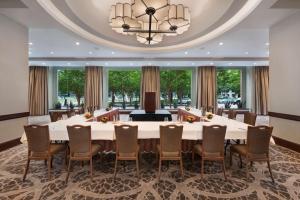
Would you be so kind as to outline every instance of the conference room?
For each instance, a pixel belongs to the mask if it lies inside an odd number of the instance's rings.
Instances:
[[[1,95],[0,112],[0,199],[234,199],[300,199],[300,124],[299,83],[300,65],[300,1],[294,0],[83,0],[0,0],[0,91]]]

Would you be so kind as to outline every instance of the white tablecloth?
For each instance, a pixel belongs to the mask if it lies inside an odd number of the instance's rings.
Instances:
[[[183,134],[182,139],[187,140],[202,140],[202,129],[203,125],[207,125],[207,126],[215,124],[222,125],[226,125],[227,129],[225,139],[246,139],[247,127],[248,125],[238,121],[215,115],[210,122],[197,122],[191,123],[185,122],[179,123],[181,122],[117,122],[119,123],[109,122],[105,123],[99,122],[86,122],[86,119],[82,116],[77,115],[70,118],[66,120],[62,120],[54,122],[48,124],[49,127],[50,137],[51,140],[68,140],[67,125],[73,125],[78,124],[87,126],[90,125],[92,129],[92,140],[115,140],[114,126],[118,124],[123,124],[138,125],[138,139],[152,139],[159,138],[159,126],[162,125],[172,124],[183,125]],[[26,143],[26,137],[25,132],[21,139],[21,143]]]

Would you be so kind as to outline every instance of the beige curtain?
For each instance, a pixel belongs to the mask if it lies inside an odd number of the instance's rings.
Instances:
[[[103,89],[103,67],[93,66],[89,66],[85,68],[85,108],[100,108],[102,107]]]
[[[41,115],[47,115],[48,113],[48,67],[30,66],[29,71],[29,109],[30,115],[34,116]]]
[[[216,68],[213,66],[208,66],[206,67],[198,67],[197,84],[197,106],[198,108],[203,107],[207,108],[210,107],[216,108]]]
[[[267,115],[268,111],[268,102],[269,82],[269,67],[267,66],[256,66],[254,70],[255,94],[255,105],[254,103],[255,111],[256,113],[262,115]]]
[[[160,74],[159,67],[155,67],[151,66],[152,67],[142,67],[141,85],[140,104],[142,109],[144,108],[145,96],[145,92],[156,92],[156,109],[159,109],[160,107]]]

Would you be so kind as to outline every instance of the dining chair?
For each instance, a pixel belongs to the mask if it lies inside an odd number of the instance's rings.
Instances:
[[[66,113],[68,118],[70,118],[75,115],[75,110],[73,109],[69,110],[68,109],[67,113]]]
[[[46,124],[46,126],[34,125],[27,125],[29,126],[24,126],[25,133],[27,138],[28,146],[28,154],[26,166],[25,171],[23,177],[23,181],[25,181],[29,166],[31,160],[45,160],[48,166],[48,178],[50,181],[51,177],[51,173],[52,161],[54,154],[56,154],[66,149],[64,144],[52,144],[50,140],[49,132],[49,128]]]
[[[165,126],[161,125],[160,128],[160,144],[157,145],[157,147],[159,158],[159,165],[158,180],[160,180],[161,170],[161,165],[163,160],[176,160],[180,162],[180,168],[182,178],[183,176],[183,170],[182,151],[181,149],[183,126],[181,126],[170,124],[172,125],[167,125]]]
[[[248,124],[252,126],[255,126],[256,122],[257,114],[255,113],[248,112],[244,114],[244,123]]]
[[[80,161],[89,161],[90,163],[90,177],[92,181],[93,176],[93,172],[92,157],[96,155],[100,150],[101,146],[98,144],[92,144],[91,135],[91,126],[74,125],[72,126],[67,126],[68,133],[69,139],[69,157],[68,170],[66,178],[66,184],[68,181],[71,166],[71,162],[75,160]]]
[[[224,115],[223,114],[224,109],[223,108],[219,108],[218,107],[217,112],[216,114],[220,116]]]
[[[232,109],[229,109],[228,114],[228,118],[231,119],[236,119],[237,113],[238,112]]]
[[[214,111],[214,106],[207,106],[207,112],[209,112],[213,113]]]
[[[225,126],[215,125],[213,125],[209,126],[203,126],[203,135],[202,144],[196,144],[194,147],[192,154],[192,161],[194,162],[195,153],[201,156],[201,176],[203,179],[204,167],[204,162],[205,160],[216,161],[221,161],[222,163],[222,167],[225,180],[227,180],[225,168],[224,147],[224,141],[227,127]]]
[[[51,121],[51,122],[55,122],[62,119],[62,114],[58,112],[49,112],[50,117]]]
[[[258,126],[254,127],[248,126],[247,137],[247,143],[245,144],[240,144],[232,145],[230,148],[230,165],[232,165],[232,154],[235,153],[239,154],[240,163],[241,163],[240,167],[242,167],[242,156],[245,157],[246,163],[246,175],[248,180],[249,175],[248,168],[248,163],[251,162],[251,164],[256,161],[261,162],[267,162],[268,167],[271,178],[274,183],[274,180],[271,169],[270,165],[269,150],[269,146],[271,135],[272,135],[273,127],[265,126]]]
[[[116,146],[116,157],[115,161],[114,178],[116,177],[118,160],[124,160],[122,161],[129,160],[134,160],[136,161],[137,175],[139,178],[139,155],[138,134],[138,126],[133,126],[124,124],[122,125],[115,126]]]

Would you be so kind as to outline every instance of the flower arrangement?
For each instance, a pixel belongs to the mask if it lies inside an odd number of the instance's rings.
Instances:
[[[213,114],[211,112],[207,112],[206,115],[207,119],[212,119],[213,118]]]
[[[92,117],[91,113],[90,112],[86,112],[84,115],[85,118],[88,119]]]
[[[187,107],[186,105],[185,110],[190,111],[190,107],[188,105]]]
[[[108,117],[104,117],[106,116],[100,118],[101,123],[102,122],[105,123],[109,120]]]
[[[112,107],[108,107],[104,110],[109,111],[113,108]]]
[[[197,119],[193,116],[187,116],[186,118],[187,122],[192,123]]]

